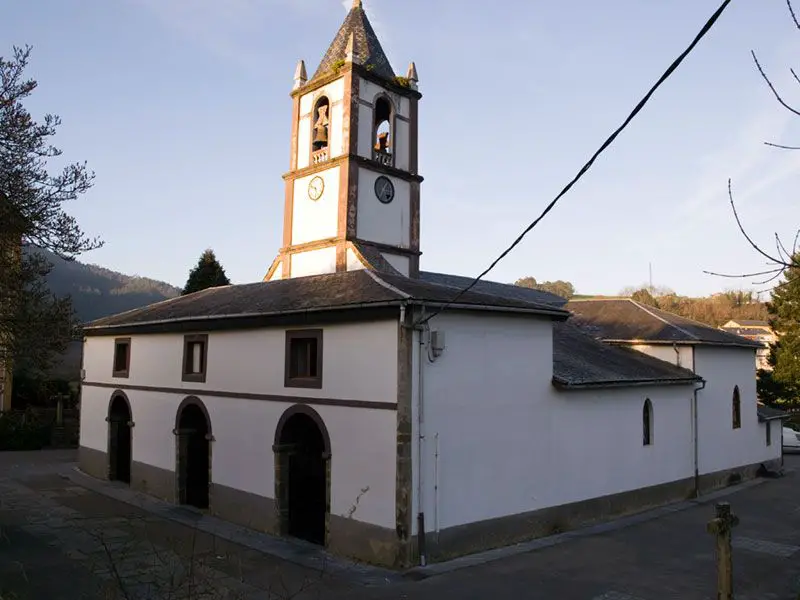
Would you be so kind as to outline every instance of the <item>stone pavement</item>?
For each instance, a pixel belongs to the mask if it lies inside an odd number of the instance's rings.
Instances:
[[[710,600],[715,598],[714,543],[705,526],[714,513],[713,498],[677,505],[613,523],[423,570],[411,578],[335,560],[307,546],[249,532],[190,511],[150,500],[120,487],[74,476],[74,452],[0,453],[0,600],[224,599],[341,598],[488,599],[631,600]],[[764,480],[722,492],[742,522],[734,531],[734,575],[737,600],[797,600],[800,589],[800,470],[778,480]],[[787,457],[787,469],[800,468],[800,457]]]

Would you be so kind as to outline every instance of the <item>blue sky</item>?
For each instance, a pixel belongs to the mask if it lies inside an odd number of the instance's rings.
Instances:
[[[314,70],[346,14],[340,0],[5,0],[0,30],[5,56],[13,44],[34,46],[30,75],[41,83],[28,105],[34,114],[57,113],[65,122],[56,140],[68,161],[86,160],[97,175],[95,188],[68,208],[90,235],[100,235],[107,244],[80,260],[181,285],[202,251],[211,246],[236,284],[260,280],[280,247],[284,191],[281,176],[288,168],[292,75],[300,57]],[[426,178],[422,193],[422,268],[476,276],[537,215],[617,125],[717,7],[719,0],[612,0],[468,2],[463,0],[364,0],[365,7],[397,72],[404,73],[410,59],[417,62],[421,82],[420,171]],[[788,71],[800,48],[800,33],[791,22],[784,0],[735,0],[721,21],[612,148],[546,220],[488,278],[505,282],[530,274],[541,280],[570,279],[582,293],[618,293],[623,287],[645,282],[652,262],[655,282],[685,294],[705,294],[745,284],[704,275],[704,269],[738,272],[760,270],[764,264],[738,235],[726,198],[727,179],[732,176],[742,217],[755,238],[770,246],[775,231],[790,239],[800,222],[796,192],[800,178],[800,154],[764,147],[764,140],[800,144],[798,121],[774,101],[748,56],[753,48],[786,96],[800,103],[800,90]]]

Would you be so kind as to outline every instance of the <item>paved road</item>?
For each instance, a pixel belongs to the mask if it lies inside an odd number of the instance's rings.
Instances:
[[[262,536],[182,509],[159,503],[121,488],[75,476],[72,452],[0,453],[0,600],[224,599],[241,600],[297,598],[438,599],[452,596],[464,600],[478,599],[587,600],[713,600],[715,573],[712,537],[704,531],[706,523],[713,515],[713,502],[686,504],[581,533],[561,536],[561,541],[534,550],[438,574],[419,581],[327,559],[315,549]],[[800,589],[800,457],[787,457],[786,468],[799,470],[783,478],[733,490],[726,498],[742,521],[735,531],[735,579],[737,600],[797,600]]]

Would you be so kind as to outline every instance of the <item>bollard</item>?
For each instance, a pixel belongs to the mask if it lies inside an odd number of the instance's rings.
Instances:
[[[732,529],[740,523],[738,517],[731,512],[730,503],[725,502],[716,504],[716,517],[707,524],[707,531],[716,536],[716,549],[718,574],[717,595],[718,600],[733,600],[732,553]]]

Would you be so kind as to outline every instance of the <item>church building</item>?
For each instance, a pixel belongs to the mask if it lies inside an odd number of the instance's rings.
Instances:
[[[336,555],[398,569],[509,544],[693,496],[780,463],[780,431],[769,414],[759,420],[755,394],[754,346],[741,338],[730,354],[715,347],[694,363],[669,359],[666,344],[608,339],[559,296],[486,280],[460,295],[470,278],[421,270],[421,183],[418,160],[419,78],[414,63],[399,77],[387,58],[359,0],[355,2],[312,78],[301,61],[297,67],[292,94],[291,160],[285,179],[283,242],[263,281],[206,290],[95,321],[85,328],[81,401],[80,467],[85,473],[270,534],[309,541]],[[721,456],[713,449],[721,443],[737,451]]]

